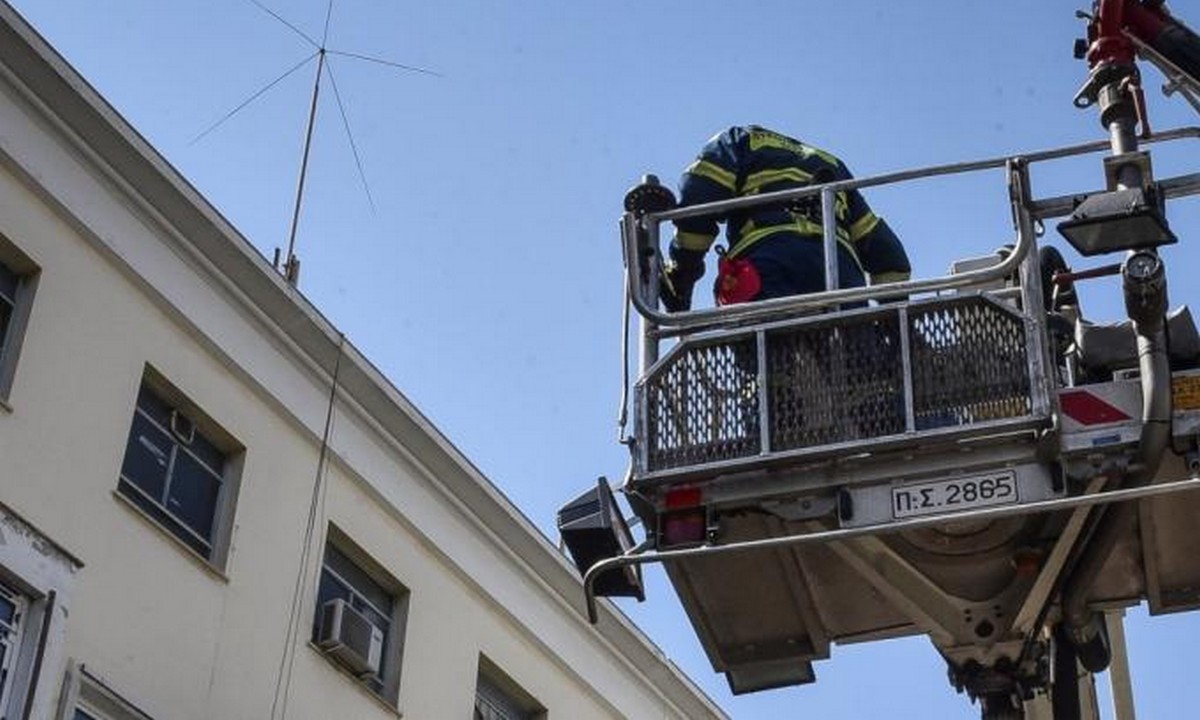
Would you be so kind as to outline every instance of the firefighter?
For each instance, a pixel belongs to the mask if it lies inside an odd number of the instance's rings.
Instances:
[[[721,255],[714,291],[716,304],[723,305],[826,290],[819,195],[799,201],[739,210],[722,217],[709,216],[677,220],[660,293],[664,306],[673,313],[690,309],[693,286],[705,272],[705,255],[716,239],[720,222],[725,222],[728,250]],[[849,179],[852,175],[838,158],[824,151],[759,126],[733,127],[712,138],[684,173],[680,185],[681,207]],[[840,285],[844,288],[906,280],[910,277],[910,264],[901,242],[883,220],[874,215],[857,189],[836,193]]]

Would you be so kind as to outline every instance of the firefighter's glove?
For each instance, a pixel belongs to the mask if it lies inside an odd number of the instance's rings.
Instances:
[[[672,244],[669,250],[670,260],[665,264],[660,284],[660,298],[665,308],[670,312],[682,312],[690,309],[693,289],[696,282],[703,276],[705,269],[704,259],[705,255],[704,251],[689,250]]]

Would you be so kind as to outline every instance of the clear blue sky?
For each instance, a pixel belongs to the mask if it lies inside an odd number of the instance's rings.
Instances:
[[[564,2],[560,0],[335,0],[328,47],[433,70],[439,77],[333,56],[332,68],[374,202],[368,204],[331,86],[325,82],[296,250],[304,263],[300,288],[551,538],[556,508],[602,474],[619,479],[627,461],[614,427],[620,388],[621,268],[616,227],[623,193],[644,171],[673,181],[708,137],[731,124],[760,122],[836,152],[858,176],[1104,139],[1096,115],[1071,107],[1086,68],[1071,56],[1071,43],[1084,29],[1072,12],[1086,2],[808,0]],[[14,3],[63,55],[266,255],[286,243],[315,64],[305,65],[197,143],[194,137],[313,51],[304,39],[247,0],[18,0]],[[712,672],[667,585],[653,572],[647,604],[622,604],[662,648],[736,718],[975,718],[977,711],[949,688],[942,663],[924,639],[836,649],[817,669],[817,685],[731,699],[723,678]],[[968,183],[927,183],[868,196],[907,243],[918,275],[940,275],[956,257],[985,254],[1011,239],[1003,178],[998,172]],[[1138,611],[1128,625],[1140,717],[1193,717],[1200,622],[1188,616],[1145,620]],[[1186,273],[1200,262],[1190,236],[1200,228],[1197,202],[1178,203],[1170,218],[1184,242],[1166,251],[1174,303],[1200,303]],[[1034,188],[1040,195],[1095,190],[1103,184],[1098,156],[1051,173]],[[328,0],[260,0],[312,38],[321,38]],[[1151,69],[1148,93],[1155,128],[1197,123],[1183,101],[1161,98]],[[1119,318],[1120,298],[1102,283],[1084,292],[1085,311],[1095,320]],[[1191,145],[1154,158],[1160,176],[1197,171]]]

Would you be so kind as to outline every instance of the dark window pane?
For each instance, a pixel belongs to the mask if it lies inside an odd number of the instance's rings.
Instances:
[[[136,409],[149,416],[164,428],[169,427],[169,419],[170,407],[147,387],[143,385],[139,391],[136,402]]]
[[[8,598],[0,596],[0,623],[10,627],[13,623],[16,612],[16,605]]]
[[[327,571],[323,570],[320,579],[318,591],[318,605],[322,606],[329,601],[338,598],[349,601],[351,593],[348,587]]]
[[[0,353],[3,353],[4,348],[11,319],[13,307],[0,298]]]
[[[15,305],[17,290],[20,280],[19,276],[3,263],[0,263],[0,303],[4,303],[10,305]]]
[[[4,264],[0,262],[0,359],[3,359],[8,334],[16,303],[16,295],[19,282],[19,277]]]
[[[8,673],[7,669],[0,669],[0,697],[4,696],[4,691],[7,689]],[[7,647],[3,645],[0,645],[0,668],[4,668],[7,654]]]
[[[163,428],[169,430],[171,407],[148,388],[143,386],[140,391],[137,400],[137,408],[151,417]]]
[[[208,542],[198,537],[190,531],[176,518],[167,512],[159,502],[149,499],[122,478],[118,485],[118,491],[129,499],[157,522],[167,529],[179,539],[205,558],[209,558],[212,548]]]
[[[83,710],[77,708],[74,713],[73,720],[98,720],[94,717]]]
[[[206,539],[210,538],[215,516],[220,483],[210,470],[199,463],[186,451],[179,450],[176,454],[167,501],[167,509],[200,536]]]
[[[174,443],[164,432],[156,427],[140,413],[135,413],[122,469],[123,476],[151,497],[161,501],[164,491],[166,476]]]
[[[325,564],[351,586],[356,594],[361,596],[389,618],[392,614],[392,597],[385,589],[334,546],[330,545],[326,550]]]
[[[193,454],[215,474],[221,476],[224,470],[225,455],[197,431],[194,436],[191,444],[187,445],[188,450]]]

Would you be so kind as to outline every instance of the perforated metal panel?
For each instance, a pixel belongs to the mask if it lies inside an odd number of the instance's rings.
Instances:
[[[905,429],[903,374],[898,317],[892,314],[884,317],[876,316],[847,318],[837,325],[805,326],[770,332],[767,336],[768,398],[772,450],[777,451],[839,443],[900,433]]]
[[[767,326],[757,331],[744,329],[698,341],[685,341],[644,379],[639,389],[642,417],[645,471],[654,472],[850,443],[865,443],[901,435],[1027,417],[1033,413],[1031,366],[1024,318],[1009,307],[980,296],[961,296],[942,300]],[[759,342],[766,362],[765,387],[760,387],[758,376]],[[766,447],[762,446],[761,417],[767,422]]]
[[[758,366],[755,335],[744,335],[714,343],[686,347],[658,374],[649,378],[644,387],[648,434],[647,439],[648,464],[651,469],[662,469],[713,462],[756,455],[760,452]]]
[[[994,420],[1024,417],[1032,413],[1031,386],[1025,320],[998,304],[975,298],[968,302],[913,308],[910,314],[910,337],[912,357],[913,404],[917,430],[966,425]]]

